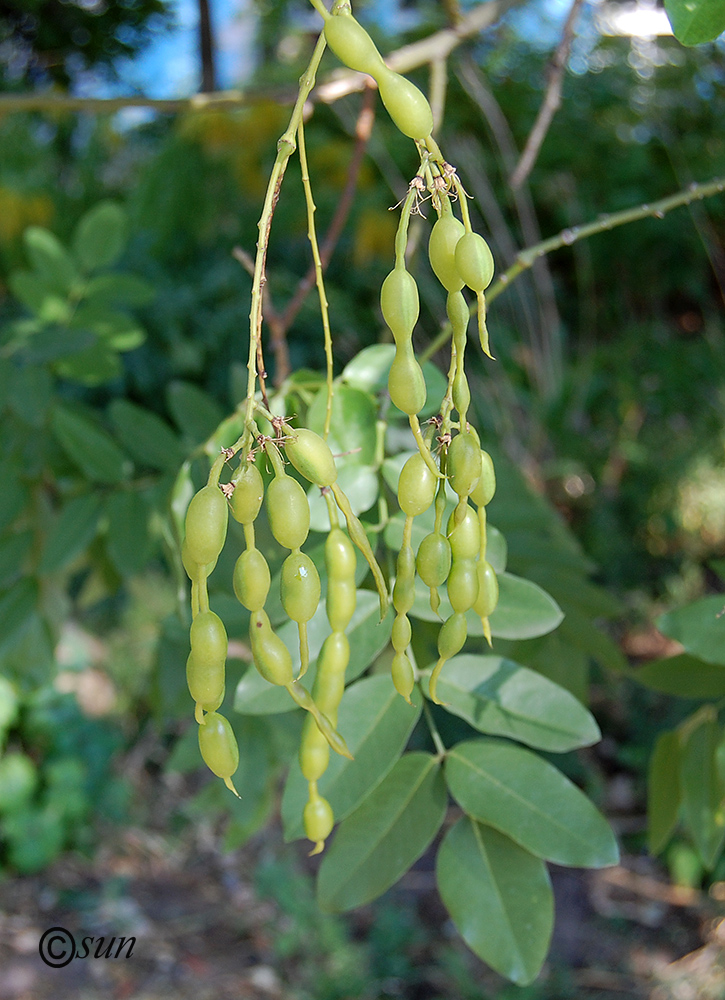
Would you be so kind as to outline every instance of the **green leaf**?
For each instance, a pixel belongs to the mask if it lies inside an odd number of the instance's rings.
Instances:
[[[683,45],[693,46],[715,40],[725,29],[725,6],[721,0],[665,0],[665,9],[676,37]]]
[[[386,388],[388,376],[395,354],[395,346],[391,344],[376,344],[363,349],[346,365],[341,374],[341,379],[352,387],[372,394],[376,394]]]
[[[72,356],[58,360],[53,367],[58,376],[90,386],[95,386],[119,377],[122,372],[122,368],[117,351],[106,344],[101,342],[97,342],[90,347]]]
[[[107,307],[82,303],[75,312],[70,322],[71,327],[77,329],[90,329],[108,347],[121,352],[131,350],[141,345],[146,338],[145,332],[133,317],[124,312],[116,311]]]
[[[346,681],[351,681],[365,671],[390,640],[393,616],[391,611],[383,622],[379,624],[379,605],[376,593],[366,590],[358,590],[356,608],[346,633],[350,644],[350,659],[346,672]],[[241,679],[237,687],[234,703],[235,711],[248,715],[269,714],[294,710],[298,707],[285,689],[272,685],[261,677],[252,664]],[[316,675],[316,660],[325,639],[331,632],[326,613],[325,604],[321,601],[315,614],[308,624],[308,641],[310,666],[302,682],[310,691]],[[299,670],[298,628],[295,622],[287,621],[276,630],[277,635],[284,641],[291,654],[295,670]]]
[[[563,620],[563,613],[554,600],[536,584],[505,572],[498,575],[499,591],[499,602],[489,620],[493,636],[505,639],[525,639],[532,638],[551,632]],[[441,600],[438,615],[431,610],[429,590],[417,576],[415,586],[415,601],[409,616],[428,621],[443,621],[453,612],[444,587],[438,588]],[[469,637],[479,637],[484,634],[480,618],[472,610],[466,614]]]
[[[6,642],[19,634],[32,619],[37,604],[37,586],[34,580],[25,578],[8,591],[0,595],[0,649],[2,649]]]
[[[4,734],[15,722],[17,718],[19,710],[19,700],[17,691],[14,685],[4,676],[0,674],[0,736],[4,736]]]
[[[519,985],[526,985],[536,978],[546,957],[553,927],[554,908],[553,895],[546,867],[542,862],[496,831],[463,816],[445,835],[437,856],[437,880],[440,896],[461,936],[473,952],[496,971]]]
[[[90,331],[84,330],[70,330],[65,327],[52,326],[41,330],[30,338],[23,347],[21,353],[22,359],[29,364],[43,364],[74,356],[94,345],[97,337]]]
[[[0,532],[4,530],[13,523],[28,501],[28,489],[21,477],[20,470],[10,459],[3,460],[0,456],[0,481],[3,485],[0,491]]]
[[[109,434],[81,413],[62,404],[57,404],[53,410],[51,419],[52,433],[68,455],[90,481],[104,483],[117,483],[128,477],[132,470],[132,465]]]
[[[32,548],[34,537],[33,531],[28,530],[0,537],[0,587],[6,587],[15,582],[22,574],[25,561]]]
[[[38,774],[35,765],[30,757],[18,752],[12,752],[4,755],[0,760],[0,813],[7,813],[21,810],[26,807],[34,792],[38,782]]]
[[[725,597],[721,594],[714,594],[703,598],[684,607],[661,616],[656,623],[659,630],[669,637],[681,643],[687,652],[708,662],[725,666],[725,615],[723,611],[725,604]]]
[[[709,870],[713,869],[725,840],[725,811],[723,807],[723,790],[719,777],[717,762],[717,749],[721,734],[712,708],[708,706],[697,724],[690,731],[681,753],[680,772],[683,794],[684,818],[704,866]]]
[[[86,549],[95,536],[101,511],[101,499],[98,495],[89,493],[73,498],[66,503],[51,526],[44,543],[38,568],[40,573],[47,574],[56,572],[66,567]]]
[[[84,300],[93,306],[123,305],[133,307],[142,306],[152,301],[156,294],[155,287],[144,279],[130,273],[116,273],[96,276],[89,281],[85,288],[84,295]]]
[[[438,759],[426,753],[409,753],[400,758],[384,779],[340,825],[331,847],[326,852],[319,870],[318,883],[318,900],[322,909],[329,911],[345,911],[373,900],[396,882],[421,856],[432,841],[442,824],[446,810],[446,791]]]
[[[693,698],[717,698],[725,696],[725,668],[702,660],[688,654],[680,654],[675,656],[651,661],[632,671],[631,676],[638,682],[651,689],[672,695]]]
[[[138,573],[147,563],[152,553],[152,544],[148,529],[149,509],[137,491],[118,491],[111,494],[106,505],[106,512],[108,516],[107,550],[113,564],[122,576]]]
[[[414,708],[407,704],[394,688],[388,674],[365,678],[351,685],[346,691],[340,706],[337,727],[345,739],[354,761],[331,752],[328,768],[318,782],[318,791],[330,803],[337,821],[345,819],[381,781],[399,758],[420,715],[422,702],[417,688],[413,693]],[[286,841],[303,837],[302,812],[308,797],[308,785],[295,758],[291,766],[284,792],[281,809]]]
[[[592,745],[602,737],[594,717],[571,693],[534,671],[499,656],[463,654],[455,657],[446,663],[438,681],[438,694],[448,711],[462,718],[479,731],[518,740],[536,748],[553,752],[567,752],[578,747]]]
[[[127,215],[123,208],[115,202],[106,200],[101,202],[88,211],[80,220],[74,232],[72,244],[75,255],[82,270],[91,272],[110,265],[117,260],[124,248],[127,236]]]
[[[348,465],[361,466],[371,466],[375,460],[377,429],[377,403],[374,397],[368,393],[344,384],[338,384],[335,388],[332,406],[332,418],[328,443],[334,455],[341,456],[335,460],[340,469]],[[327,391],[325,386],[317,394],[308,411],[307,426],[319,434],[323,433],[327,403]]]
[[[561,865],[598,868],[617,864],[619,857],[617,845],[610,827],[588,798],[552,764],[525,748],[497,740],[477,739],[458,744],[449,750],[446,758],[445,775],[449,790],[464,811],[478,821],[493,827],[536,856]]]
[[[66,297],[78,279],[77,273],[71,257],[55,235],[46,229],[36,226],[30,226],[22,233],[27,255],[34,270],[39,273],[52,290]]]
[[[647,818],[648,816],[648,849],[652,855],[658,854],[666,847],[676,826],[682,798],[682,790],[680,780],[680,737],[676,731],[663,732],[658,738],[649,765]]]
[[[376,501],[379,493],[379,481],[377,473],[372,467],[346,464],[339,469],[337,482],[350,501],[353,512],[357,515],[363,514],[371,508]],[[307,491],[310,511],[310,527],[312,531],[329,533],[330,527],[328,509],[325,498],[318,487],[313,486]]]
[[[174,421],[192,446],[202,443],[214,432],[224,417],[222,410],[211,396],[193,384],[182,381],[175,381],[169,384],[167,392],[167,402]]]
[[[162,471],[176,471],[183,460],[183,455],[179,440],[166,422],[150,410],[125,400],[119,399],[111,403],[108,411],[110,419],[120,441],[129,452],[140,464]]]

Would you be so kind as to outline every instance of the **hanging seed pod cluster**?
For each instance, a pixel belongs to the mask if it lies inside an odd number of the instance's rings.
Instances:
[[[381,287],[381,310],[396,345],[387,385],[391,402],[407,416],[418,450],[404,463],[396,495],[405,521],[393,577],[386,581],[363,527],[338,483],[338,469],[325,437],[269,412],[259,361],[262,323],[262,288],[266,245],[260,242],[252,301],[248,391],[242,436],[214,462],[206,485],[190,500],[182,559],[191,582],[192,619],[187,674],[204,762],[236,793],[232,779],[240,759],[231,725],[218,711],[224,698],[227,636],[223,622],[209,605],[207,582],[225,543],[229,513],[241,525],[245,544],[234,565],[233,592],[249,614],[249,645],[256,670],[271,685],[285,688],[292,700],[306,712],[299,753],[300,768],[309,790],[302,823],[315,853],[320,852],[336,821],[330,804],[319,793],[317,784],[329,765],[330,751],[350,758],[344,734],[336,730],[350,652],[348,632],[356,604],[356,547],[366,559],[379,595],[381,618],[387,614],[390,590],[395,614],[392,630],[392,685],[408,703],[419,678],[410,651],[416,576],[429,588],[431,609],[438,614],[444,585],[453,611],[439,626],[438,659],[428,677],[428,696],[437,702],[437,680],[446,662],[461,650],[467,638],[467,613],[479,615],[487,640],[492,641],[488,620],[498,600],[497,576],[486,557],[486,507],[496,490],[493,465],[468,417],[471,396],[464,365],[471,311],[476,313],[482,350],[490,356],[486,326],[485,291],[493,276],[493,259],[484,238],[472,231],[465,193],[454,168],[446,162],[431,135],[434,115],[419,88],[386,66],[373,41],[344,4],[328,12],[315,4],[325,18],[323,40],[346,66],[374,77],[384,104],[398,130],[416,142],[421,162],[403,202],[395,243],[394,266]],[[452,332],[448,386],[433,419],[421,426],[419,415],[426,405],[426,383],[412,344],[419,313],[418,288],[406,264],[409,222],[427,200],[437,216],[429,234],[428,255],[433,272],[447,294],[447,313]],[[318,656],[314,686],[302,682],[310,661],[307,627],[320,604],[322,589],[317,567],[304,549],[310,528],[308,494],[289,467],[324,494],[330,526],[323,553],[327,583],[325,608],[330,631]],[[266,609],[271,587],[270,567],[255,541],[255,523],[264,504],[272,536],[283,552],[279,596],[286,615],[297,626],[300,668],[295,677],[291,652],[273,628]],[[269,222],[286,161],[296,142],[304,150],[301,116],[282,138],[265,211]],[[434,506],[434,526],[415,551],[412,544],[414,519]],[[328,400],[326,428],[329,432],[332,398],[331,343],[328,338]],[[318,285],[325,329],[329,329],[320,268]],[[448,490],[458,498],[454,509],[444,524]],[[262,461],[273,476],[266,487],[260,469]],[[232,468],[229,481],[219,484],[223,469]],[[259,430],[263,420],[269,425],[269,434]]]

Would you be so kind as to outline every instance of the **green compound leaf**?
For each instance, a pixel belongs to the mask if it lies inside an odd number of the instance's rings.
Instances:
[[[682,789],[680,779],[680,737],[676,731],[663,732],[658,738],[650,761],[647,786],[648,792],[647,814],[648,818],[648,849],[652,855],[658,854],[666,847],[676,826],[682,799]]]
[[[477,823],[468,817],[462,817],[445,835],[437,855],[437,880],[440,895],[457,929],[472,951],[496,971],[519,985],[526,985],[536,978],[546,957],[553,927],[554,908],[552,891],[545,864],[495,830]]]
[[[668,694],[692,698],[717,698],[725,696],[725,666],[705,662],[697,657],[685,653],[671,657],[651,661],[635,669],[631,675],[635,680],[649,688]]]
[[[28,258],[33,268],[44,280],[51,289],[65,297],[79,278],[77,274],[72,258],[54,234],[43,228],[36,226],[30,226],[23,232],[23,240]]]
[[[180,380],[170,383],[167,392],[167,402],[174,421],[191,446],[201,444],[215,431],[225,417],[219,405],[209,394],[192,384]]]
[[[379,624],[379,605],[377,595],[371,591],[358,589],[356,608],[346,632],[350,643],[350,659],[346,672],[346,680],[351,681],[363,673],[389,642],[392,628],[393,615],[391,611],[383,622]],[[297,706],[285,689],[272,685],[261,677],[255,667],[251,665],[240,680],[235,694],[234,707],[237,712],[248,715],[270,714],[295,710]],[[316,675],[316,660],[325,639],[331,632],[322,600],[315,614],[308,624],[308,640],[310,665],[301,682],[310,691]],[[291,654],[295,671],[299,669],[298,629],[295,622],[287,621],[274,631],[285,643]]]
[[[74,232],[72,243],[75,255],[81,269],[88,273],[110,265],[118,259],[126,243],[127,225],[127,217],[123,208],[113,201],[102,201],[87,212],[80,220]]]
[[[377,344],[368,347],[359,352],[345,367],[341,375],[341,379],[353,388],[375,394],[383,390],[387,384],[387,379],[395,352],[395,347],[391,344]]]
[[[156,414],[149,410],[125,400],[116,400],[109,406],[109,416],[120,441],[139,463],[161,471],[175,472],[183,459],[183,455],[179,440],[167,423]]]
[[[555,629],[563,619],[563,613],[554,599],[534,583],[505,572],[497,574],[499,586],[499,602],[489,620],[493,636],[505,639],[528,639],[547,634]],[[444,587],[439,588],[440,601],[439,614],[431,611],[429,590],[417,576],[415,586],[415,601],[409,616],[429,621],[445,620],[452,612]],[[472,610],[466,613],[469,637],[479,637],[484,634],[480,618]]]
[[[333,397],[331,422],[328,443],[333,453],[337,456],[336,463],[341,470],[346,466],[371,466],[375,460],[377,433],[377,403],[374,397],[367,392],[343,384],[337,386]],[[317,394],[309,409],[307,426],[319,434],[323,434],[327,403],[327,391],[324,387]]]
[[[665,9],[676,37],[683,45],[693,46],[715,40],[725,29],[725,6],[721,0],[665,0]]]
[[[667,636],[681,643],[687,652],[708,662],[725,666],[725,614],[722,614],[725,603],[724,595],[710,595],[684,607],[661,616],[656,623],[658,628]]]
[[[331,847],[325,852],[318,876],[318,901],[323,910],[336,912],[345,911],[375,899],[396,882],[426,850],[440,828],[446,812],[446,791],[439,761],[427,753],[409,753],[400,758],[384,779],[340,825]]]
[[[329,802],[338,821],[346,818],[382,780],[400,756],[420,715],[422,702],[417,689],[412,693],[413,707],[409,706],[396,691],[388,675],[365,678],[348,687],[340,706],[337,729],[344,737],[354,761],[331,752],[329,766],[318,782],[318,790]],[[281,808],[285,839],[289,841],[303,837],[302,812],[308,797],[308,785],[295,758],[291,767],[285,788]]]
[[[713,868],[725,841],[725,811],[723,807],[723,787],[719,776],[717,764],[717,750],[721,735],[713,709],[708,706],[695,726],[689,733],[681,752],[680,774],[683,792],[684,818],[704,867],[709,870]]]
[[[147,563],[152,553],[152,544],[148,528],[149,508],[136,491],[119,491],[112,493],[107,502],[108,528],[106,545],[109,556],[115,567],[122,576],[138,573]]]
[[[84,494],[70,500],[65,504],[46,537],[43,547],[38,568],[41,573],[51,573],[59,571],[67,566],[86,549],[95,536],[101,511],[101,498],[95,494]]]
[[[438,695],[448,711],[462,718],[479,731],[517,740],[535,748],[555,752],[567,752],[573,749],[594,744],[602,737],[594,716],[570,692],[534,671],[501,657],[463,654],[455,657],[446,663],[438,681]]]
[[[94,482],[105,483],[117,483],[128,477],[132,469],[132,464],[109,435],[88,418],[74,409],[60,404],[54,408],[51,418],[51,424],[53,435],[73,461],[89,480]]]
[[[620,860],[617,845],[610,826],[587,797],[553,765],[525,748],[496,740],[478,739],[456,745],[447,753],[445,775],[450,792],[469,816],[498,830],[535,856],[562,865],[597,868],[615,864]]]

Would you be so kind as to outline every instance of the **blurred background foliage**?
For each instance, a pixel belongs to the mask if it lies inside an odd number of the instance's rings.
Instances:
[[[275,97],[291,93],[315,43],[312,22],[298,0],[265,3],[255,41],[259,61],[246,106],[138,116],[0,109],[0,720],[6,748],[0,763],[0,864],[25,873],[40,870],[63,847],[91,848],[93,816],[144,821],[128,780],[111,768],[115,753],[145,746],[147,767],[189,771],[199,760],[183,735],[188,708],[184,687],[185,631],[176,607],[181,579],[169,507],[176,470],[186,457],[197,479],[203,467],[204,442],[244,395],[249,277],[231,251],[254,249],[261,199],[288,111]],[[725,337],[725,199],[718,197],[564,246],[521,277],[490,307],[495,366],[470,356],[478,425],[500,460],[503,501],[491,517],[509,538],[513,569],[543,583],[570,614],[543,652],[533,640],[510,655],[553,675],[584,698],[591,666],[594,702],[606,739],[599,757],[571,758],[569,770],[607,807],[606,776],[624,772],[632,784],[634,813],[643,814],[646,763],[658,733],[685,720],[694,703],[639,688],[622,674],[626,662],[666,655],[675,649],[652,624],[657,615],[724,588],[712,561],[725,555]],[[507,180],[539,107],[557,34],[554,9],[535,1],[512,13],[450,56],[442,143],[475,200],[474,227],[489,234],[499,271],[526,245],[609,212],[648,202],[725,172],[722,44],[684,50],[672,37],[604,36],[585,6],[564,82],[563,100],[527,185],[514,193]],[[171,21],[173,3],[131,0],[95,11],[92,4],[0,3],[0,48],[11,54],[0,87],[7,92],[80,87],[89,67],[105,75]],[[389,210],[405,191],[416,155],[379,108],[349,216],[326,276],[336,347],[336,375],[363,348],[386,339],[378,305],[379,286],[390,267],[394,219]],[[228,847],[241,843],[272,814],[282,765],[295,752],[296,722],[288,715],[281,723],[246,719],[238,732],[250,795],[230,806],[215,784],[204,787],[186,816],[229,808]],[[319,231],[326,231],[347,181],[361,96],[354,94],[330,105],[318,103],[306,129]],[[299,168],[292,162],[276,212],[268,259],[270,301],[282,310],[310,265]],[[446,25],[444,7],[420,2],[391,18],[370,2],[358,11],[385,51]],[[322,365],[322,332],[312,295],[287,335],[292,379],[281,388],[294,399],[305,371]],[[422,351],[440,330],[446,306],[420,249],[414,259],[422,305],[415,346]],[[677,841],[670,868],[679,879],[698,883],[703,869],[686,841]],[[644,847],[644,825],[636,826],[627,843],[636,852]],[[525,496],[519,524],[505,501]]]

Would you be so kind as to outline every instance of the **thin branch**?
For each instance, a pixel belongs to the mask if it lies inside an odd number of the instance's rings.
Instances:
[[[487,290],[486,297],[489,304],[511,285],[521,273],[529,269],[542,256],[596,234],[649,217],[661,219],[673,209],[725,192],[725,176],[702,183],[692,183],[688,188],[660,200],[617,212],[600,216],[596,221],[562,230],[558,234],[520,252],[516,260]],[[421,363],[427,360],[451,338],[451,324],[446,324],[441,331],[428,345],[421,355]]]
[[[145,107],[168,113],[215,107],[235,108],[269,99],[269,93],[235,90],[229,90],[207,94],[197,94],[185,99],[159,100],[137,95],[103,99],[44,94],[5,94],[0,97],[0,115],[14,111],[81,112],[111,113],[129,107]],[[465,40],[478,34],[496,22],[508,9],[522,4],[525,0],[487,0],[471,10],[455,27],[442,30],[420,41],[401,47],[386,58],[387,65],[401,74],[431,63],[437,59],[444,59]],[[360,91],[371,82],[365,74],[340,69],[318,86],[308,99],[314,102],[332,103],[349,94]],[[294,95],[279,99],[279,103],[294,104]]]
[[[511,189],[517,189],[531,172],[552,120],[561,103],[561,93],[565,68],[574,34],[575,23],[583,0],[574,0],[563,29],[562,36],[549,66],[548,72],[549,78],[543,101],[518,163],[510,179]]]

